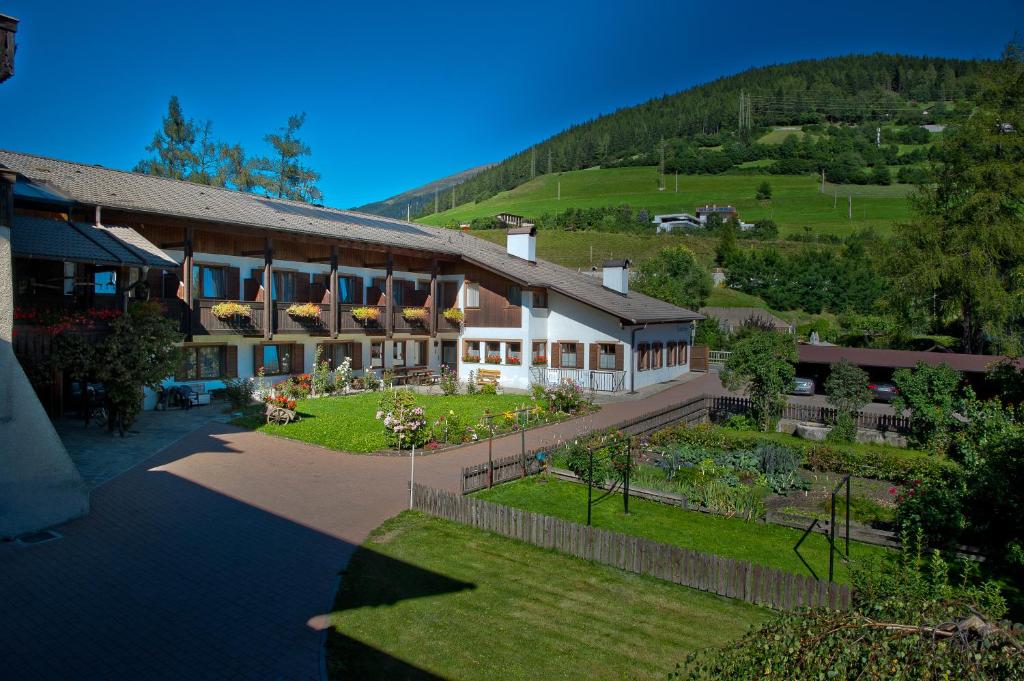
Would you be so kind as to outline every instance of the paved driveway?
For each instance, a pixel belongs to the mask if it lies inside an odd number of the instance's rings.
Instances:
[[[322,674],[320,616],[330,611],[340,572],[371,529],[407,506],[408,459],[344,454],[210,422],[93,492],[91,515],[57,528],[64,538],[34,546],[0,545],[0,603],[0,654],[6,679],[320,679]],[[649,397],[606,406],[591,418],[546,427],[528,433],[527,447],[549,445],[595,427],[604,427],[706,391],[713,376],[699,376]],[[456,490],[459,467],[487,459],[486,442],[417,460],[417,481]],[[495,457],[519,451],[518,437],[495,441]]]

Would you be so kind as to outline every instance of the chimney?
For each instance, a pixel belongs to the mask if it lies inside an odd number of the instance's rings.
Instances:
[[[603,265],[603,286],[622,295],[627,295],[629,291],[629,259],[607,260]]]
[[[536,230],[535,226],[529,223],[525,223],[520,226],[507,228],[507,252],[508,254],[532,263],[536,263]]]

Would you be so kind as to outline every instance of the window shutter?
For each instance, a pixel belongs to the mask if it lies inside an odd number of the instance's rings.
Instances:
[[[561,357],[560,344],[554,341],[551,345],[551,353],[549,358],[550,366],[553,368],[561,368]]]
[[[376,286],[371,286],[366,288],[365,305],[384,305],[383,295],[384,296],[382,289]]]
[[[264,366],[264,353],[262,345],[255,345],[253,348],[253,352],[254,362],[253,367],[254,375],[257,375]]]
[[[183,282],[179,280],[176,293],[176,297],[184,301],[185,299],[185,288]]]
[[[354,342],[350,344],[351,350],[351,369],[356,370],[362,369],[362,352],[363,344],[360,342]]]
[[[599,344],[595,343],[589,343],[589,370],[596,370],[600,368],[599,363]]]
[[[688,363],[688,344],[684,341],[680,341],[678,345],[678,363],[682,365]]]
[[[256,301],[260,288],[258,280],[251,278],[246,278],[243,283],[243,299],[247,301]]]
[[[309,302],[313,302],[319,304],[327,304],[330,302],[329,293],[329,275],[319,274],[314,274],[312,283],[310,287]]]
[[[238,346],[234,345],[226,345],[225,350],[224,375],[228,378],[238,378]]]
[[[291,374],[298,374],[305,373],[304,362],[304,344],[298,343],[291,344]]]
[[[240,269],[236,267],[227,267],[224,272],[225,280],[225,294],[227,299],[232,300],[238,300],[240,297]]]
[[[624,367],[624,347],[620,344],[615,345],[615,371],[622,371]]]

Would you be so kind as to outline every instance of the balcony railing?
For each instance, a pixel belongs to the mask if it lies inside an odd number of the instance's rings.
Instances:
[[[319,315],[314,318],[299,317],[291,315],[286,311],[295,303],[285,302],[275,302],[275,326],[274,331],[278,333],[305,333],[313,335],[325,335],[329,332],[330,324],[330,310],[328,305],[321,305]]]
[[[533,366],[530,371],[533,382],[545,385],[556,385],[567,380],[571,380],[586,390],[606,392],[618,392],[624,389],[625,372],[612,370],[565,369],[542,366]]]
[[[440,333],[453,332],[457,333],[461,331],[461,323],[457,322],[453,322],[445,318],[442,314],[437,314],[437,331]]]
[[[338,329],[340,333],[352,334],[353,333],[380,334],[386,332],[386,306],[346,305],[339,305],[339,312]],[[358,320],[353,316],[352,311],[357,308],[374,308],[378,310],[377,320]]]
[[[426,334],[430,332],[431,309],[429,307],[417,306],[399,306],[394,309],[393,314],[393,331],[397,333]],[[413,311],[418,311],[423,310],[426,314],[421,318],[412,318]]]
[[[194,304],[192,331],[193,335],[219,334],[259,335],[263,334],[264,312],[262,303],[250,301],[229,301],[205,299],[200,299]],[[249,307],[250,311],[248,315],[238,315],[226,318],[219,318],[213,314],[213,307],[223,302],[233,302]]]

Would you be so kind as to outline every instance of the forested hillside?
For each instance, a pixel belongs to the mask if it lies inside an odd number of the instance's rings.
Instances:
[[[407,208],[413,216],[435,207],[435,202],[440,203],[440,193],[455,185],[460,184],[494,165],[489,164],[469,169],[431,182],[425,185],[407,191],[387,199],[359,206],[355,210],[378,215],[404,219],[407,215]],[[450,207],[450,203],[441,203],[440,208]],[[443,194],[444,200],[450,200],[448,194]]]
[[[544,174],[598,166],[657,165],[664,159],[666,170],[686,173],[719,172],[744,163],[783,163],[763,170],[795,175],[816,170],[823,156],[836,168],[827,169],[837,180],[881,184],[865,168],[899,165],[900,144],[918,144],[911,130],[921,123],[940,123],[966,116],[970,108],[959,104],[975,92],[983,61],[878,54],[813,60],[754,69],[618,111],[578,125],[509,158],[453,188],[456,205],[483,200]],[[799,126],[789,143],[783,130],[777,139],[760,139],[777,126]],[[886,128],[883,141],[892,148],[881,151],[872,142],[876,124]],[[829,123],[851,124],[862,128],[836,127]],[[441,206],[452,206],[450,192]],[[434,210],[431,204],[422,213]]]

